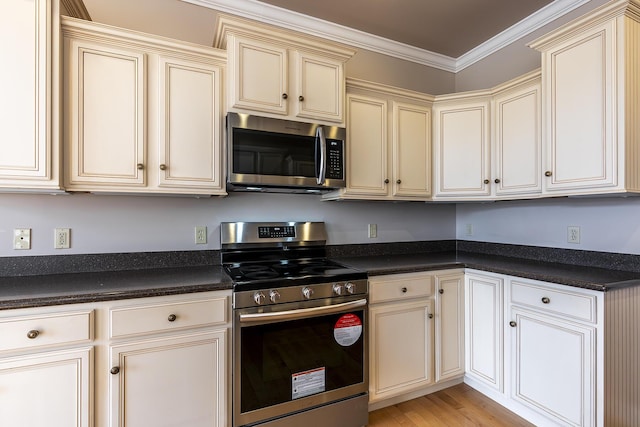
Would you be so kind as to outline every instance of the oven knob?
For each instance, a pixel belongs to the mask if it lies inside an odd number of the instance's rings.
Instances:
[[[265,301],[266,297],[265,296],[262,292],[256,292],[254,295],[254,300],[257,305],[262,305]]]
[[[333,285],[333,290],[334,294],[338,296],[342,295],[343,291],[343,286],[340,286],[342,285],[336,283],[336,284]]]
[[[354,294],[356,290],[356,286],[352,283],[351,282],[347,282],[345,285],[345,287],[346,291],[350,294]]]
[[[309,299],[312,297],[313,293],[313,289],[312,289],[308,287],[304,287],[302,290],[302,295],[303,293],[304,298]]]
[[[280,293],[276,290],[271,290],[269,294],[270,301],[273,303],[277,303],[280,299],[281,297]]]

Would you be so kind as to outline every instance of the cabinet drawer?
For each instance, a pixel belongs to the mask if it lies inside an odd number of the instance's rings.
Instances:
[[[427,297],[433,295],[433,278],[430,274],[414,273],[404,274],[381,276],[374,276],[369,279],[370,287],[370,303],[375,303],[388,301],[408,299],[420,297]]]
[[[110,337],[115,338],[168,331],[189,328],[208,326],[227,323],[227,297],[209,299],[159,304],[110,309]]]
[[[49,314],[39,316],[19,317],[0,319],[0,351],[8,351],[67,344],[76,344],[91,341],[93,337],[93,311],[83,311]]]
[[[531,307],[548,312],[589,322],[596,322],[596,296],[583,294],[569,290],[564,290],[554,289],[540,285],[526,283],[515,281],[511,281],[511,302],[519,305]]]

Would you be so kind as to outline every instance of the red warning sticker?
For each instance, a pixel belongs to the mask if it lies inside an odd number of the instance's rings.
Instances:
[[[338,344],[344,347],[350,346],[357,342],[362,333],[362,324],[361,320],[356,314],[348,313],[339,318],[334,327],[334,338]]]

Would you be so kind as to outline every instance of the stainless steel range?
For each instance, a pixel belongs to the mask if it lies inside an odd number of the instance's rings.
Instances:
[[[366,273],[341,265],[326,258],[326,234],[324,222],[254,223],[221,223],[221,250],[223,267],[233,281],[234,335],[233,376],[233,426],[288,427],[361,427],[368,423],[368,382],[367,305],[368,283]]]

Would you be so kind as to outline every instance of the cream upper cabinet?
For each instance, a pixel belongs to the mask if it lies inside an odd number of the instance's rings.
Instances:
[[[262,115],[293,120],[340,124],[344,123],[345,84],[344,63],[356,52],[350,48],[328,41],[301,34],[281,30],[271,26],[237,17],[219,15],[214,45],[223,49],[227,49],[230,79],[228,94],[228,109],[239,113],[256,112]]]
[[[535,71],[486,91],[436,97],[435,108],[435,198],[445,200],[508,199],[539,197],[542,191],[542,165],[541,90],[540,71]]]
[[[2,134],[0,141],[0,190],[60,190],[59,95],[59,0],[9,0],[4,4],[10,9],[0,17],[0,58],[3,65],[0,69],[0,91],[3,100],[0,106],[0,127]]]
[[[491,195],[490,176],[490,96],[485,94],[466,94],[464,95],[448,95],[444,97],[437,98],[434,107],[434,155],[435,183],[434,198],[464,198],[481,196],[485,197]]]
[[[640,131],[640,123],[637,119],[640,109],[637,100],[640,96],[640,85],[638,78],[639,5],[634,2],[611,2],[585,17],[571,23],[533,42],[531,46],[542,52],[543,80],[543,117],[545,132],[545,191],[552,195],[610,193],[640,190],[639,158],[640,140],[637,136]]]
[[[63,17],[65,83],[64,110],[66,114],[64,125],[65,155],[65,188],[69,191],[77,191],[225,195],[221,139],[222,130],[221,87],[224,59],[217,50],[179,44],[106,26]]]
[[[418,200],[428,200],[431,194],[431,98],[409,91],[357,80],[351,78],[348,82],[347,107],[347,129],[346,154],[347,188],[325,195],[324,199]]]

